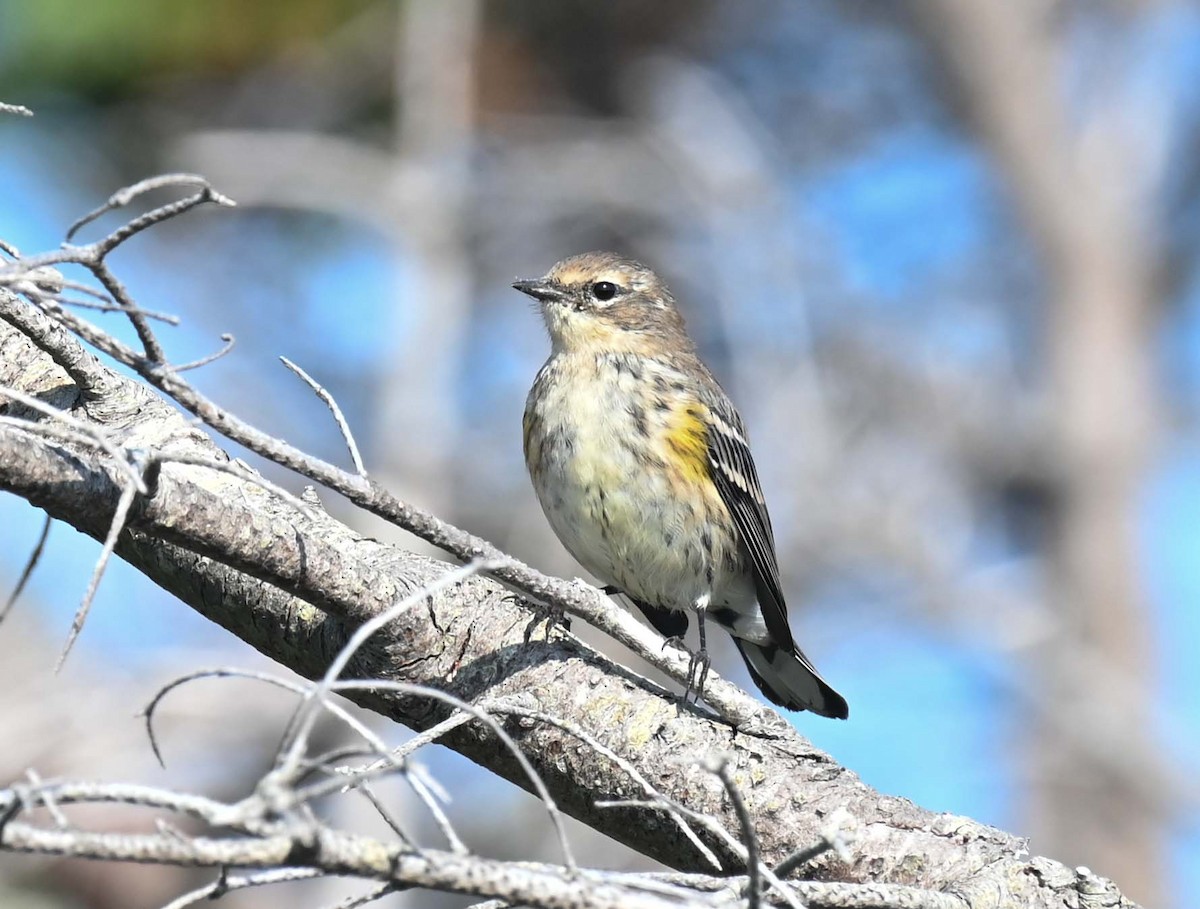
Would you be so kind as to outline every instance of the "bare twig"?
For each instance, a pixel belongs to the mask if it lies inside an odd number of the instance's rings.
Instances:
[[[60,287],[51,292],[36,286],[30,287],[21,284],[19,278],[10,281],[4,273],[0,272],[0,283],[8,283],[15,290],[40,302],[49,298],[61,304],[102,312],[114,312],[125,313],[133,311],[146,318],[175,326],[180,325],[179,316],[146,309],[139,306],[131,309],[112,302],[107,294],[81,282],[63,280]],[[67,289],[74,290],[94,298],[87,300],[64,296],[62,291]]]
[[[235,346],[236,341],[233,335],[228,333],[223,333],[219,336],[224,345],[221,349],[202,358],[183,364],[178,365],[172,364],[169,369],[177,373],[199,368],[210,364],[229,354]]]
[[[439,797],[428,784],[428,780],[421,775],[419,765],[410,766],[403,776],[405,780],[430,813],[453,853],[461,855],[469,855],[469,850],[459,836],[441,806]]]
[[[758,837],[751,817],[744,800],[730,770],[728,758],[722,755],[710,758],[706,764],[707,768],[718,776],[724,785],[731,803],[742,827],[742,836],[746,849],[746,865],[748,881],[748,909],[759,909],[761,898],[761,865],[759,855]]]
[[[359,909],[392,893],[397,892],[405,888],[393,883],[387,883],[374,888],[363,894],[348,897],[334,905],[329,909]]]
[[[306,700],[293,720],[291,736],[282,747],[276,766],[276,774],[287,782],[294,779],[301,755],[306,751],[309,738],[320,708],[324,706],[340,675],[348,663],[367,640],[397,616],[423,600],[459,583],[478,573],[486,567],[485,562],[473,562],[447,573],[436,581],[403,598],[359,627],[331,663],[321,681],[306,692]]]
[[[83,282],[73,280],[62,277],[60,286],[65,290],[75,290],[93,298],[97,302],[106,304],[110,306],[115,306],[107,294]],[[151,312],[143,310],[147,317],[178,324],[180,320],[175,316]]]
[[[34,549],[24,567],[15,587],[3,606],[0,610],[0,623],[4,620],[19,598],[38,563],[43,553],[53,519],[47,514]]]
[[[263,871],[248,875],[232,875],[222,872],[216,881],[182,895],[164,906],[163,909],[183,909],[202,900],[214,900],[232,891],[292,881],[307,880],[324,876],[325,872],[321,869],[284,867]]]
[[[661,796],[653,800],[609,800],[597,802],[596,806],[602,808],[644,808],[660,811],[675,810],[705,827],[716,835],[729,848],[745,862],[748,862],[748,848],[714,817],[691,809]],[[792,909],[803,909],[789,883],[780,880],[771,870],[763,867],[760,861],[759,872],[762,876]]]
[[[185,186],[199,187],[212,191],[208,180],[198,174],[176,173],[155,176],[123,188],[114,193],[105,203],[75,221],[68,229],[66,238],[69,242],[79,230],[109,212],[128,205],[141,195],[160,188]]]
[[[139,491],[132,483],[124,486],[114,514],[110,528],[83,599],[74,617],[68,636],[56,665],[56,671],[60,670],[81,631],[109,559],[115,548],[118,539],[124,527],[130,509]]]
[[[36,771],[32,768],[27,768],[26,774],[31,786],[30,792],[35,794],[41,805],[46,808],[57,826],[61,829],[68,829],[70,825],[67,818],[59,806],[54,794],[52,786],[47,786]]]
[[[160,366],[166,363],[165,354],[141,309],[136,304],[122,283],[106,265],[106,257],[120,245],[140,232],[207,202],[232,206],[233,202],[213,189],[204,179],[193,175],[168,175],[149,179],[125,188],[112,196],[107,203],[77,221],[68,231],[68,240],[79,229],[113,208],[122,206],[146,191],[164,186],[188,184],[202,186],[201,191],[182,200],[162,206],[133,219],[95,243],[83,247],[66,244],[60,251],[24,258],[20,264],[26,273],[48,266],[71,262],[84,266],[98,279],[113,300],[126,314],[139,336],[147,362]]]
[[[214,678],[252,679],[280,687],[300,695],[304,694],[304,687],[269,673],[233,668],[217,668],[194,672],[172,680],[158,690],[140,714],[145,722],[146,732],[153,752],[160,766],[165,766],[153,724],[156,710],[167,695],[176,689],[196,680]]]
[[[294,795],[295,800],[312,801],[337,791],[354,788],[387,772],[403,769],[406,758],[422,747],[435,741],[458,727],[477,718],[470,713],[456,710],[450,717],[388,752],[382,759],[377,759],[366,765],[353,768],[336,768],[336,776],[331,773],[329,779],[310,785]],[[329,762],[321,759],[320,764],[325,767]]]
[[[197,680],[211,678],[232,678],[262,681],[304,697],[309,692],[310,686],[299,684],[269,673],[233,668],[217,668],[194,672],[173,680],[157,692],[142,713],[146,723],[146,730],[154,754],[161,766],[165,766],[153,727],[154,712],[167,694],[184,685]],[[351,714],[335,702],[329,701],[323,706],[369,743],[372,753],[387,755],[387,750],[374,734]]]
[[[376,794],[372,785],[369,781],[364,780],[359,782],[355,788],[375,809],[385,823],[396,835],[401,842],[410,844],[414,842],[392,811],[388,810]]]
[[[308,373],[288,358],[281,356],[280,360],[286,367],[302,379],[330,409],[350,453],[355,469],[359,476],[366,478],[367,473],[353,434],[335,398],[321,385],[314,380]]]
[[[403,694],[426,697],[443,702],[483,722],[513,756],[538,796],[545,806],[556,833],[566,866],[573,869],[577,866],[567,838],[562,814],[540,775],[524,753],[499,722],[486,711],[440,690],[424,686],[388,680],[368,680],[370,681],[336,682],[331,689],[337,692],[360,690],[393,691]],[[298,790],[297,799],[313,798],[312,791]]]
[[[617,765],[650,797],[658,798],[661,794],[637,769],[634,765],[575,723],[548,714],[542,711],[533,710],[499,699],[489,699],[478,706],[491,712],[534,720],[552,725],[585,743],[591,748]],[[699,837],[679,812],[668,809],[668,814],[706,860],[717,871],[723,870],[719,859]]]
[[[783,880],[794,871],[828,851],[833,850],[843,862],[848,864],[852,859],[850,854],[847,834],[844,828],[847,822],[853,822],[853,816],[845,809],[840,807],[828,816],[828,821],[821,833],[821,838],[816,844],[793,852],[775,866],[774,873]]]
[[[303,867],[401,885],[505,899],[513,903],[549,909],[575,909],[579,906],[580,884],[576,871],[562,866],[507,862],[428,849],[415,851],[369,838],[323,829],[301,850],[292,835],[279,834],[254,837],[178,837],[161,834],[107,834],[81,830],[59,831],[46,830],[13,820],[3,830],[3,845],[7,850],[93,858],[102,860],[235,868]],[[649,892],[609,875],[593,874],[587,882],[588,904],[595,909],[676,909],[697,904],[696,893],[678,889],[670,893]]]
[[[142,344],[146,356],[151,363],[165,364],[167,359],[165,352],[144,315],[124,285],[108,267],[104,259],[110,250],[94,254],[93,260],[88,267],[131,322]]]

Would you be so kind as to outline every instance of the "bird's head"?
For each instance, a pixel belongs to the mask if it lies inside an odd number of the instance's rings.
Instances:
[[[682,318],[666,285],[652,270],[635,261],[609,252],[590,252],[558,261],[543,278],[517,281],[511,286],[537,300],[555,351],[579,352],[652,351],[665,341],[683,342],[690,351]]]

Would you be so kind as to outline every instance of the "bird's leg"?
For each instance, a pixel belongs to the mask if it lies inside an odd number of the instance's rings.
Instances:
[[[683,698],[685,704],[691,694],[695,694],[694,702],[698,704],[703,694],[703,689],[711,663],[711,659],[708,655],[706,645],[705,616],[711,595],[705,594],[697,600],[693,606],[697,616],[699,643],[699,650],[689,653],[688,681]]]

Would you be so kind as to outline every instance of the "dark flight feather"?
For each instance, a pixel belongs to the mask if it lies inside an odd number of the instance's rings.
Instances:
[[[713,479],[722,500],[728,509],[751,561],[759,603],[768,630],[775,641],[781,645],[789,645],[792,641],[785,600],[781,585],[772,529],[754,462],[745,439],[746,433],[740,416],[726,399],[705,402],[717,420],[709,420],[708,447]],[[735,435],[725,431],[720,423],[725,424]]]

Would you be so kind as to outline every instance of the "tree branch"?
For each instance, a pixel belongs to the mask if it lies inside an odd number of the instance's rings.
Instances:
[[[850,852],[816,851],[798,872],[820,882],[839,882],[845,891],[842,903],[813,894],[812,905],[1068,906],[1093,889],[1115,906],[1132,907],[1110,883],[1025,854],[1023,840],[966,818],[930,812],[871,790],[774,714],[725,681],[709,682],[721,719],[681,703],[657,685],[613,663],[555,625],[540,626],[538,610],[493,579],[480,577],[426,595],[363,643],[346,668],[354,677],[379,681],[361,689],[339,687],[352,699],[417,730],[432,728],[452,715],[450,707],[413,694],[414,687],[437,689],[466,704],[485,697],[502,716],[505,703],[523,711],[505,728],[564,811],[675,869],[701,870],[713,855],[728,869],[741,870],[745,855],[704,825],[687,832],[665,802],[732,832],[751,821],[766,869],[827,836],[826,818],[840,810],[854,818],[856,837]],[[590,588],[547,578],[477,538],[407,505],[363,477],[337,470],[244,424],[204,398],[176,374],[58,308],[41,312],[0,287],[0,382],[84,421],[126,453],[151,452],[159,466],[132,503],[114,551],[155,582],[264,653],[312,680],[323,677],[358,626],[445,574],[444,564],[360,537],[324,513],[301,510],[262,484],[186,462],[227,460],[224,453],[145,386],[101,367],[63,331],[64,326],[128,366],[218,430],[465,559],[505,559],[496,577],[573,612],[653,657],[660,649],[656,636]],[[101,447],[29,434],[0,424],[0,485],[100,541],[112,527],[127,483],[119,461]],[[472,721],[447,730],[441,741],[517,785],[529,787],[529,778],[487,725]],[[253,846],[227,839],[206,840],[201,865],[290,864],[312,856],[286,837]],[[170,836],[87,840],[90,848],[113,857],[177,857]],[[9,820],[3,846],[80,854],[78,842]],[[439,868],[387,849],[377,853],[380,881],[438,880]],[[314,844],[324,869],[362,868],[358,840],[336,838]],[[744,801],[742,817],[721,780],[697,764],[712,754],[727,755],[726,772]],[[522,900],[524,891],[479,891],[479,895]],[[682,679],[682,658],[656,663]],[[640,779],[650,781],[660,798],[646,802]],[[534,886],[555,886],[534,868]],[[581,746],[581,734],[603,748]]]

